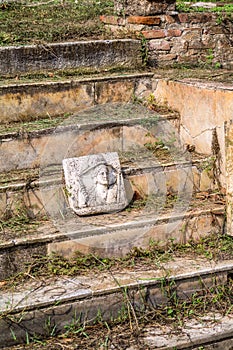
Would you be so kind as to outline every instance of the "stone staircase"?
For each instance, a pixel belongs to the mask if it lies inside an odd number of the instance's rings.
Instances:
[[[15,274],[25,273],[25,268],[39,256],[46,256],[55,253],[71,259],[77,251],[102,257],[123,257],[135,247],[147,249],[152,241],[164,247],[170,242],[185,243],[191,240],[196,241],[210,234],[224,234],[225,213],[224,196],[214,178],[211,155],[195,153],[195,148],[181,141],[179,112],[167,109],[156,110],[152,97],[158,78],[154,73],[140,71],[138,41],[118,41],[119,49],[128,53],[135,49],[137,53],[135,60],[138,71],[127,73],[131,63],[119,53],[115,55],[116,65],[122,69],[118,74],[107,72],[107,65],[99,66],[99,52],[96,63],[91,62],[90,66],[96,66],[105,73],[87,78],[74,77],[70,80],[48,81],[39,78],[34,82],[12,82],[12,71],[8,71],[0,87],[1,92],[0,165],[0,202],[1,224],[0,253],[0,280],[4,280]],[[140,289],[147,289],[150,302],[155,304],[163,300],[157,281],[168,276],[162,268],[148,271],[130,272],[109,277],[105,286],[100,282],[103,276],[79,276],[70,280],[63,278],[29,282],[12,290],[2,291],[0,300],[1,316],[1,328],[0,347],[9,346],[23,342],[28,337],[32,340],[34,335],[47,336],[44,325],[48,319],[56,326],[56,332],[62,332],[65,324],[69,323],[76,314],[85,315],[83,321],[91,321],[100,311],[106,320],[116,315],[124,302],[122,290],[129,289],[129,299]],[[125,210],[113,213],[80,217],[73,213],[67,202],[62,164],[63,158],[76,157],[104,152],[118,152],[127,193],[130,203]],[[166,267],[170,272],[169,281],[174,280],[180,292],[188,298],[193,292],[202,290],[198,284],[199,279],[206,280],[205,286],[213,286],[213,276],[219,283],[226,284],[232,271],[232,261],[223,261],[207,265],[208,261],[178,260]],[[30,69],[60,69],[56,66],[47,68],[46,60],[51,63],[51,58],[41,53],[41,58],[45,65],[29,63]],[[198,346],[211,341],[202,338],[192,344]],[[19,74],[22,63],[18,62],[15,74]],[[176,349],[189,348],[182,343]],[[104,41],[104,54],[107,46],[112,44]],[[29,58],[32,48],[25,49]],[[114,67],[114,54],[110,62]],[[221,328],[221,341],[225,339]],[[59,288],[65,291],[58,296]],[[94,49],[101,46],[95,42]],[[79,68],[79,60],[74,66]],[[114,42],[114,51],[118,47]]]

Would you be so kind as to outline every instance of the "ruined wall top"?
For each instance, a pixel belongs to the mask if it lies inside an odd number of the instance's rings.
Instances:
[[[115,10],[118,15],[132,15],[145,16],[159,14],[174,11],[175,9],[176,0],[115,0],[114,2]]]

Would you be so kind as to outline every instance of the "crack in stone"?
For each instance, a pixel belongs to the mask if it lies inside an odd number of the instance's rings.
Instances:
[[[219,126],[214,126],[211,128],[207,128],[203,130],[199,133],[194,136],[190,134],[189,130],[188,130],[182,123],[181,126],[192,139],[196,139],[197,138],[206,132],[211,131],[213,132],[213,130],[219,128],[217,129],[221,129],[221,127]]]

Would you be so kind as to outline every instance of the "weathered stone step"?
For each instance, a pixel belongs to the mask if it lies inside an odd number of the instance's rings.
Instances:
[[[60,70],[70,68],[79,68],[81,71],[87,69],[91,70],[98,69],[99,71],[108,70],[113,68],[126,67],[138,67],[142,66],[141,48],[141,44],[140,40],[126,39],[120,39],[116,40],[98,40],[48,44],[4,47],[0,47],[0,74],[4,76],[10,75],[10,76],[19,74],[37,72],[41,73],[44,70]]]
[[[102,104],[110,102],[120,102],[125,103],[131,101],[133,96],[140,99],[150,95],[153,89],[153,77],[154,73],[144,73],[137,72],[133,73],[109,74],[104,73],[99,76],[95,76],[83,78],[71,75],[70,79],[59,78],[59,81],[55,80],[45,81],[41,78],[41,80],[35,82],[29,81],[30,82],[13,83],[10,81],[0,82],[0,94],[1,98],[0,111],[0,119],[1,123],[8,124],[12,122],[17,122],[35,120],[39,118],[50,118],[69,113],[74,113],[97,104]]]
[[[148,142],[153,142],[160,140],[165,140],[162,142],[170,142],[180,153],[182,149],[180,145],[179,136],[176,131],[177,117],[177,113],[171,113],[161,116],[141,105],[129,103],[124,104],[116,103],[110,103],[96,106],[67,118],[55,127],[53,119],[50,126],[47,122],[44,128],[40,121],[38,126],[38,122],[30,123],[26,125],[22,124],[17,124],[17,131],[9,128],[7,132],[3,126],[0,132],[0,168],[2,172],[18,169],[45,167],[49,164],[61,164],[63,159],[69,157],[113,151],[122,152],[136,150],[140,148],[145,148],[144,144]]]
[[[171,158],[171,154],[166,149],[162,152],[153,154],[149,151],[145,150],[139,154],[130,153],[120,154],[120,159],[123,177],[127,180],[136,198],[144,198],[158,192],[158,187],[162,195],[176,195],[182,192],[194,193],[206,191],[212,191],[216,186],[210,167],[211,163],[211,158],[207,158],[193,153],[187,154],[178,161],[174,159],[165,159]],[[63,170],[60,165],[53,165],[47,169],[45,174],[37,168],[0,173],[0,217],[4,218],[7,212],[12,214],[18,211],[19,207],[29,212],[34,216],[44,213],[43,192],[47,190],[51,187],[54,192],[58,190],[60,186],[63,186]],[[64,197],[62,202],[66,201]]]
[[[233,331],[232,322],[232,315],[223,316],[217,313],[207,313],[206,315],[198,319],[190,319],[185,321],[183,327],[180,327],[179,331],[174,332],[174,329],[166,325],[161,333],[161,327],[154,326],[146,328],[144,335],[140,340],[147,346],[153,349],[153,347],[158,350],[172,350],[176,349],[191,350],[231,350],[232,348]],[[140,350],[136,348],[131,349],[134,350]]]
[[[168,299],[165,288],[170,286],[180,300],[189,300],[194,293],[198,293],[216,286],[226,284],[233,271],[233,260],[215,262],[202,258],[175,258],[171,261],[164,263],[160,262],[160,267],[156,266],[152,269],[143,267],[139,270],[128,270],[100,273],[96,275],[90,272],[90,275],[71,277],[65,276],[57,278],[35,279],[31,282],[26,282],[23,286],[1,292],[0,307],[1,316],[0,321],[1,330],[0,347],[9,346],[34,340],[36,336],[44,338],[49,336],[49,330],[44,325],[48,324],[55,329],[57,334],[65,332],[65,327],[75,320],[87,325],[94,322],[99,314],[104,322],[118,318],[120,311],[129,303],[137,310],[142,310],[146,307],[153,307],[167,303]],[[186,349],[191,339],[191,345],[202,345],[210,342],[210,334],[213,340],[223,340],[233,335],[231,320],[231,315],[223,317],[213,314],[207,314],[202,320],[202,333],[189,331],[184,332],[177,345],[177,349]],[[174,349],[175,336],[168,336],[168,325],[165,332],[149,325],[140,336],[144,339],[145,346],[154,345],[159,349]],[[216,330],[215,335],[209,330],[209,335],[204,331],[209,316],[211,326]],[[217,331],[212,323],[215,317],[218,323]],[[191,319],[189,325],[193,322],[195,328],[199,330],[197,322]],[[191,332],[192,338],[188,339],[188,333]]]
[[[171,239],[175,242],[186,242],[191,239],[195,241],[207,235],[224,231],[224,204],[213,199],[195,200],[191,201],[191,198],[184,194],[179,198],[166,202],[165,198],[156,198],[153,203],[149,198],[147,203],[139,203],[138,206],[115,213],[98,215],[86,217],[80,217],[63,208],[60,209],[61,202],[48,204],[47,209],[53,222],[17,221],[17,217],[7,223],[2,222],[2,229],[0,245],[0,280],[12,274],[23,270],[26,263],[32,261],[35,255],[47,255],[54,252],[70,258],[78,250],[84,253],[92,253],[102,256],[125,256],[134,246],[145,248],[149,245],[151,240],[158,242],[162,245],[166,245]]]

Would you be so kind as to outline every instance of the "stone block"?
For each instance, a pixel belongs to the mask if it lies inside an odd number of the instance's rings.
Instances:
[[[189,14],[189,21],[191,24],[194,23],[208,23],[212,21],[213,17],[214,16],[210,13],[193,13]]]
[[[186,13],[179,13],[178,16],[179,21],[182,23],[188,23],[189,21],[189,15]]]
[[[44,206],[42,202],[41,194],[40,190],[35,188],[36,189],[31,189],[25,192],[23,198],[25,205],[28,209],[32,216],[33,215],[43,215],[44,213]]]
[[[164,54],[158,56],[160,57],[158,58],[159,64],[162,64],[162,60],[164,62],[170,62],[171,64],[171,61],[176,59],[177,57],[177,55],[172,53],[168,54]]]
[[[175,6],[176,0],[162,0],[164,1],[156,0],[128,0],[127,2],[117,1],[119,0],[114,0],[114,4],[115,10],[118,14],[122,14],[123,13],[126,15],[141,16],[145,16],[159,14],[164,13],[168,11],[173,11],[175,10]]]
[[[35,45],[16,47],[0,47],[0,74],[4,76],[36,72],[42,72],[45,70],[68,69],[83,69],[92,71],[98,69],[106,70],[115,67],[137,67],[141,65],[140,54],[140,40],[125,39],[120,40],[98,40],[74,42],[62,43],[54,43],[46,45]]]
[[[182,37],[182,39],[184,39],[190,43],[191,46],[192,41],[200,41],[201,39],[201,29],[199,28],[187,28],[189,29],[184,29]]]
[[[123,17],[113,16],[107,16],[104,15],[100,16],[100,19],[103,23],[108,24],[115,25],[124,26],[126,23],[125,19]]]
[[[165,17],[165,21],[169,24],[175,23],[176,22],[175,18],[169,15],[166,15]]]
[[[211,35],[210,34],[206,32],[207,33],[202,34],[202,42],[205,47],[205,48],[210,49],[214,49],[216,45],[216,41],[215,36]],[[208,56],[209,52],[208,54],[205,56]]]
[[[149,49],[150,51],[157,50],[166,51],[170,51],[171,47],[169,42],[165,40],[151,40],[149,43]]]
[[[148,247],[149,241],[148,237],[145,242],[143,237],[145,233],[148,229],[148,227],[128,228],[121,227],[123,228],[115,231],[109,226],[108,232],[101,234],[100,232],[101,226],[98,232],[98,228],[97,226],[96,233],[89,237],[78,238],[78,236],[75,240],[72,236],[70,240],[58,242],[53,242],[48,245],[48,254],[54,252],[63,256],[67,258],[72,258],[77,251],[87,254],[91,253],[101,257],[114,257],[112,256],[122,257],[129,253],[130,250],[134,247],[139,246],[144,248]],[[113,228],[118,228],[115,224]]]
[[[147,304],[153,306],[151,307],[156,308],[159,306],[168,302],[168,296],[166,296],[166,292],[164,289],[164,284],[163,286],[164,281],[162,278],[161,281],[160,285],[153,287],[151,287],[147,288],[148,292],[147,297]]]
[[[166,37],[166,34],[164,30],[144,30],[143,29],[142,34],[146,39],[153,39],[162,38]]]
[[[182,35],[182,30],[176,29],[168,29],[167,32],[167,36],[172,37],[178,37]]]

